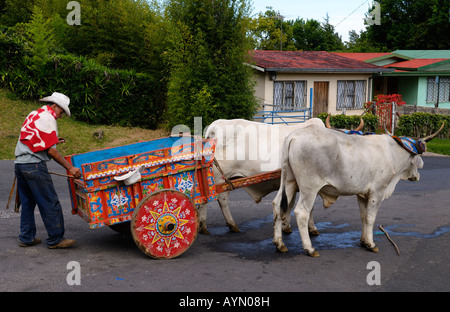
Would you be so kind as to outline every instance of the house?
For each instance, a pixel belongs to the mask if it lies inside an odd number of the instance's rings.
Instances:
[[[401,94],[407,105],[424,107],[425,108],[433,108],[437,107],[450,109],[450,50],[398,50],[391,53],[334,53],[337,55],[389,68],[395,70],[392,72],[384,72],[373,79],[373,94]]]
[[[267,51],[255,50],[249,52],[251,59],[250,66],[254,69],[256,82],[255,93],[261,104],[261,115],[256,117],[274,118],[271,122],[282,122],[290,117],[289,122],[296,121],[323,113],[340,114],[361,114],[364,110],[364,104],[372,98],[372,87],[373,79],[376,75],[392,73],[395,69],[385,67],[332,53],[321,51]],[[407,57],[399,56],[399,60],[409,60]],[[384,57],[380,55],[374,58]]]

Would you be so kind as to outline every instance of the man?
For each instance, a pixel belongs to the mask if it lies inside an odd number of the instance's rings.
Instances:
[[[75,244],[76,240],[64,238],[64,223],[62,209],[46,164],[51,158],[65,168],[76,178],[82,177],[79,169],[71,165],[56,149],[56,145],[65,141],[58,137],[57,125],[56,121],[65,113],[70,117],[69,105],[71,100],[63,94],[55,92],[51,95],[40,100],[49,103],[28,115],[21,129],[20,136],[15,151],[15,174],[17,178],[19,198],[22,206],[20,226],[19,246],[24,247],[32,246],[41,243],[41,239],[35,237],[36,233],[34,210],[37,204],[48,234],[47,243],[48,248],[66,248]]]

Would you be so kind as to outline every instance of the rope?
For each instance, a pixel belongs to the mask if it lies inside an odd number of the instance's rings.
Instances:
[[[218,163],[216,158],[214,158],[213,161],[214,164],[221,174],[223,179],[224,179],[226,183],[230,186],[231,190],[234,190],[234,187],[230,180],[226,177],[219,164],[220,163]]]

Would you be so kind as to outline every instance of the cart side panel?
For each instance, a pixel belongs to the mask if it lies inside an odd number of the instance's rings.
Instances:
[[[131,220],[133,211],[145,196],[161,189],[176,189],[189,196],[197,204],[205,203],[217,198],[212,170],[212,163],[214,156],[215,140],[202,140],[203,149],[199,157],[194,158],[194,144],[189,137],[189,142],[175,138],[155,140],[160,143],[134,145],[104,150],[66,157],[76,166],[80,166],[82,173],[82,179],[76,180],[73,188],[69,188],[71,194],[76,200],[72,201],[73,209],[89,223],[91,228],[97,228]],[[121,182],[117,182],[114,177],[128,172],[140,166],[144,166],[140,182],[128,186]],[[166,147],[158,150],[144,151],[142,146],[151,147]],[[100,156],[105,157],[118,156],[111,159],[101,159]],[[140,153],[128,154],[131,152],[140,151]],[[185,145],[175,145],[181,142]]]
[[[160,150],[171,146],[177,143],[178,138],[169,137],[165,138],[162,138],[150,141],[141,142],[117,147],[104,149],[80,154],[72,155],[71,157],[73,161],[73,166],[80,168],[82,164],[92,163],[109,159],[113,159],[122,157],[125,155],[134,155],[143,153],[149,151],[156,150]]]

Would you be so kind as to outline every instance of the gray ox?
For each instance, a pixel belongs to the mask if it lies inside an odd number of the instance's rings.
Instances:
[[[286,253],[287,249],[282,240],[281,226],[289,216],[294,203],[296,192],[299,191],[299,198],[294,210],[304,250],[312,257],[319,257],[318,253],[311,244],[307,229],[308,221],[317,194],[321,196],[325,209],[336,201],[339,196],[357,195],[362,224],[361,244],[373,252],[379,252],[373,240],[373,227],[378,210],[382,201],[391,196],[399,180],[418,181],[420,176],[418,172],[424,165],[420,155],[410,153],[388,135],[370,135],[364,136],[350,135],[334,130],[313,126],[294,131],[286,139],[283,146],[281,179],[280,188],[273,202],[274,226],[274,237],[273,241],[279,251]],[[443,129],[443,124],[438,132],[423,139],[419,154],[426,150],[426,142],[435,137]]]
[[[280,169],[281,149],[284,140],[288,134],[297,129],[306,127],[313,124],[320,128],[325,128],[324,124],[321,119],[316,118],[312,118],[303,123],[291,126],[283,125],[272,125],[240,119],[228,120],[218,120],[213,122],[208,128],[205,134],[205,138],[217,138],[217,143],[215,155],[223,174],[214,166],[215,183],[217,184],[225,182],[224,177],[228,179],[247,177],[266,172]],[[268,181],[250,186],[244,188],[251,197],[258,203],[262,198],[270,193],[279,189],[279,179]],[[239,228],[234,221],[229,209],[229,193],[225,192],[218,195],[218,202],[227,224],[231,231],[239,232]],[[206,220],[207,208],[207,204],[199,206],[200,233],[208,234]]]

